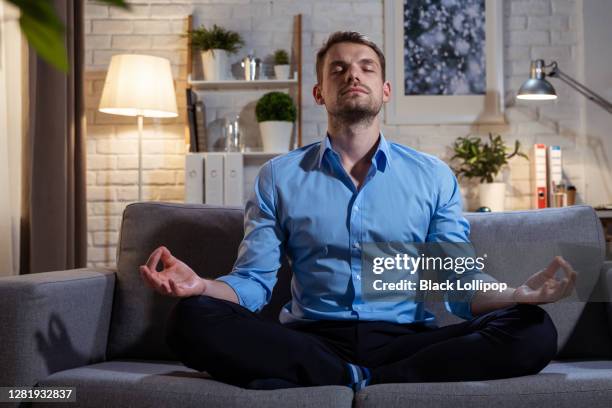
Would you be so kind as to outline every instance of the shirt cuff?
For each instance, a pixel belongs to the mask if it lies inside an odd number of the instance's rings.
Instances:
[[[445,306],[446,310],[453,314],[466,320],[474,319],[472,318],[476,317],[472,314],[471,309],[472,300],[478,291],[477,289],[473,289],[469,290],[455,290],[447,292],[445,298]],[[490,275],[482,272],[475,272],[477,273],[464,274],[455,280],[455,282],[460,281],[464,283],[468,281],[499,282],[499,281]]]
[[[265,302],[261,301],[261,297],[266,295],[262,291],[260,284],[249,279],[233,275],[232,273],[216,278],[215,280],[224,282],[232,288],[238,297],[239,304],[253,312],[257,312],[262,307]]]

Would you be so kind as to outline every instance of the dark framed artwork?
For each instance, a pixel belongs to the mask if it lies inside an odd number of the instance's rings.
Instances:
[[[387,77],[392,86],[392,98],[385,108],[386,122],[390,124],[448,124],[503,123],[503,83],[502,0],[384,0],[385,51],[387,62]]]

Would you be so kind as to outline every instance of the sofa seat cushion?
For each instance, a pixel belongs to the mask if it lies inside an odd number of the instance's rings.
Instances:
[[[368,386],[355,395],[355,407],[433,407],[438,408],[481,407],[509,408],[520,407],[537,407],[574,408],[579,407],[600,408],[609,408],[612,403],[612,361],[554,361],[538,374],[514,378],[484,381],[423,383],[385,384]]]
[[[351,407],[354,394],[348,387],[340,386],[306,387],[276,390],[251,390],[215,381],[207,374],[190,369],[178,362],[133,360],[115,360],[58,372],[37,383],[38,386],[76,386],[77,407],[113,407],[127,406],[135,408],[140,407],[223,407],[261,407],[282,406],[319,407]],[[66,403],[67,407],[75,407],[75,403]],[[55,402],[52,407],[60,407]]]

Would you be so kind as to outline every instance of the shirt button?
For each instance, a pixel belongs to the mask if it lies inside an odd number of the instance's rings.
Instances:
[[[354,210],[357,211],[359,211],[359,207],[358,206],[354,206]]]
[[[361,280],[361,279],[360,275],[355,275],[356,280]]]
[[[360,245],[358,242],[355,242],[353,245],[353,247],[358,249]]]

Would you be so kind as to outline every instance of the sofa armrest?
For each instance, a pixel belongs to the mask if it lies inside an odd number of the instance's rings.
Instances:
[[[115,280],[115,269],[81,268],[71,270],[31,274],[0,278],[0,368],[0,386],[30,386],[54,372],[102,361],[105,357],[112,306]]]

